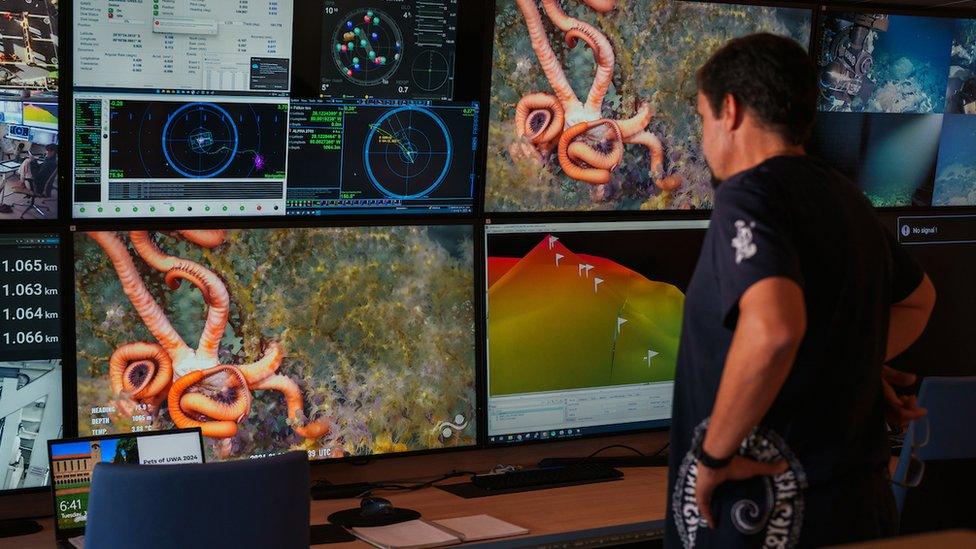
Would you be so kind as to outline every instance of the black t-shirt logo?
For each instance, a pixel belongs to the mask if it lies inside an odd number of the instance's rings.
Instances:
[[[802,466],[779,435],[768,429],[757,427],[744,440],[739,450],[739,455],[763,462],[770,462],[785,459],[789,466],[786,472],[772,477],[764,477],[740,483],[731,483],[721,496],[717,493],[712,503],[724,513],[728,509],[727,516],[718,515],[719,528],[706,534],[721,546],[751,542],[761,547],[776,548],[794,547],[798,542],[803,520],[803,491],[806,487],[806,478]],[[697,478],[697,459],[690,450],[684,457],[679,468],[672,499],[672,511],[677,530],[684,547],[693,548],[705,525],[695,500],[695,489]],[[705,433],[708,423],[707,418],[695,428],[691,448],[697,448]]]

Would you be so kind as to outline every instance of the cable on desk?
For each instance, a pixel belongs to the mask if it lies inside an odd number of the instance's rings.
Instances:
[[[369,495],[374,491],[415,491],[430,487],[441,481],[459,477],[475,475],[473,471],[461,471],[455,470],[448,473],[423,481],[413,482],[408,482],[413,479],[381,481],[383,482],[371,483],[371,487],[355,497],[365,497]]]

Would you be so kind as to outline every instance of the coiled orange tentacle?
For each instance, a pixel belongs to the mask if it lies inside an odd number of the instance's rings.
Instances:
[[[585,41],[592,51],[597,67],[593,82],[587,97],[585,105],[589,111],[599,113],[605,96],[611,84],[615,59],[613,48],[608,39],[597,28],[592,25],[569,16],[564,12],[558,0],[542,0],[542,4],[545,11],[554,24],[565,33],[566,42],[571,47],[575,46],[576,40],[581,39]]]
[[[275,373],[279,367],[283,357],[283,353],[280,345],[273,341],[269,343],[262,356],[258,361],[252,363],[239,366],[241,372],[249,385],[257,383],[269,377]]]
[[[302,425],[298,414],[303,415],[304,401],[300,390],[295,382],[287,376],[276,374],[252,386],[255,390],[272,390],[280,392],[284,395],[288,412],[288,417],[294,431],[302,437],[310,439],[317,439],[327,434],[330,429],[330,422],[325,418],[319,418]]]
[[[622,157],[622,141],[619,128],[614,120],[601,119],[595,121],[579,123],[571,127],[564,132],[559,140],[558,155],[559,162],[566,174],[573,179],[594,185],[601,185],[609,183],[611,172],[619,163]],[[579,136],[600,125],[607,125],[614,131],[611,153],[602,153],[583,143],[573,143],[572,153],[570,149],[570,143]],[[604,167],[584,167],[576,164],[579,159],[591,166],[598,165]]]
[[[231,405],[218,402],[204,395],[196,393],[199,397],[184,394],[189,388],[214,374],[224,371],[232,371],[241,384],[245,383],[243,376],[236,368],[228,366],[218,366],[210,369],[193,371],[175,381],[169,392],[167,404],[170,416],[178,428],[200,427],[203,435],[212,438],[228,438],[236,435],[238,422],[245,418],[250,408],[250,394],[245,385],[237,392],[237,401]],[[191,418],[184,410],[183,405],[185,397],[192,397],[185,401],[193,413],[212,418],[216,417],[223,418],[206,421],[201,421]]]
[[[647,146],[648,154],[650,155],[651,169],[651,177],[659,188],[666,191],[675,190],[663,188],[667,181],[672,180],[664,177],[664,148],[657,136],[648,131],[643,131],[637,134],[625,137],[624,142]]]
[[[605,13],[613,10],[615,7],[616,0],[582,0],[586,5],[595,11],[602,13]]]
[[[633,136],[646,129],[652,118],[653,114],[648,103],[642,103],[638,109],[637,113],[633,116],[629,118],[617,121],[621,134],[625,142],[629,137]]]
[[[534,93],[525,96],[520,99],[516,106],[515,126],[517,135],[527,137],[532,144],[547,143],[556,139],[563,130],[565,123],[565,112],[557,97],[544,93]]]
[[[200,290],[208,307],[207,316],[198,346],[198,351],[209,357],[216,358],[220,340],[223,336],[229,314],[230,298],[226,287],[219,276],[196,262],[168,255],[161,251],[147,231],[131,231],[130,237],[137,252],[147,263],[155,269],[165,273],[165,281],[173,289],[178,288],[180,279],[189,281]],[[181,235],[190,232],[197,240],[210,244],[223,240],[225,231],[219,231],[181,231]]]
[[[172,360],[162,347],[154,343],[139,342],[124,345],[115,350],[109,360],[109,373],[111,388],[116,395],[127,394],[134,400],[142,400],[151,401],[166,390],[172,381],[173,371]]]
[[[182,230],[178,232],[183,238],[199,246],[206,248],[214,248],[224,243],[226,236],[226,230],[222,229],[215,229],[213,230]]]

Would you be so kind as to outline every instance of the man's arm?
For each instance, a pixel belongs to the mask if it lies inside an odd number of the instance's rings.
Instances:
[[[915,289],[904,299],[892,305],[890,313],[889,332],[886,350],[886,361],[892,359],[902,353],[920,337],[927,324],[936,300],[936,291],[929,277],[923,274],[922,280]],[[882,372],[882,383],[883,395],[887,404],[885,415],[890,425],[903,428],[911,421],[925,416],[927,411],[919,406],[915,395],[899,395],[894,387],[910,387],[917,382],[917,375],[884,366]]]
[[[773,277],[759,281],[744,292],[739,302],[739,314],[703,446],[704,451],[714,457],[725,457],[734,454],[744,438],[766,414],[786,380],[806,329],[806,309],[802,290],[796,282],[783,277]]]
[[[889,361],[909,348],[921,335],[928,322],[936,300],[936,291],[931,281],[927,275],[923,275],[922,281],[907,298],[891,306],[889,325],[889,331],[885,361]]]
[[[734,455],[742,441],[767,413],[787,378],[806,329],[806,310],[802,289],[795,281],[784,277],[771,277],[759,281],[748,288],[740,297],[738,319],[702,448],[707,455],[719,459]],[[711,526],[715,525],[710,510],[711,496],[715,487],[727,480],[736,480],[782,472],[787,467],[785,463],[766,464],[735,456],[730,465],[720,469],[710,469],[699,464],[696,494],[700,511]]]

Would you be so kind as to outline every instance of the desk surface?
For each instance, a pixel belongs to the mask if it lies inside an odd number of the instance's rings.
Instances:
[[[471,499],[465,499],[436,488],[430,488],[408,493],[377,493],[393,501],[394,506],[415,509],[428,519],[450,518],[484,513],[530,529],[530,537],[659,520],[664,518],[666,507],[666,487],[667,477],[665,468],[634,468],[625,470],[624,480]],[[37,534],[16,538],[0,539],[0,547],[39,548],[49,549],[54,546],[52,519],[40,520],[45,529]],[[342,509],[359,506],[356,499],[313,501],[311,505],[311,524],[323,524],[330,513]],[[372,547],[362,541],[340,544],[318,545],[314,547],[342,549]]]

